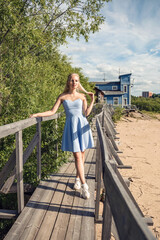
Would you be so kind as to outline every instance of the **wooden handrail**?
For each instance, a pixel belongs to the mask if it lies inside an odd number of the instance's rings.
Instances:
[[[56,114],[55,114],[49,117],[42,117],[34,118],[30,118],[23,120],[18,121],[10,124],[5,124],[7,125],[0,126],[0,138],[6,137],[19,131],[25,129],[34,125],[40,122],[48,121],[51,120],[59,118],[62,114],[63,113],[58,113]]]

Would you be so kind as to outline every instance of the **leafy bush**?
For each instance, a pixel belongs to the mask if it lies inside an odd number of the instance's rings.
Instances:
[[[158,97],[150,98],[138,97],[132,96],[132,97],[131,101],[133,105],[136,105],[139,110],[144,110],[149,111],[156,112],[160,113],[160,98]]]
[[[112,117],[113,121],[116,122],[120,120],[123,114],[123,110],[125,110],[121,107],[119,106],[115,108],[114,113]]]

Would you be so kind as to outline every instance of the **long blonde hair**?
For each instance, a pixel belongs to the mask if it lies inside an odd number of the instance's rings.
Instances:
[[[79,74],[75,73],[72,73],[68,75],[68,77],[65,88],[63,92],[64,93],[70,92],[69,91],[69,84],[68,84],[72,77],[74,75],[78,76],[79,82],[78,90],[82,91],[86,93],[88,92],[83,88],[83,87],[80,82],[80,79]]]

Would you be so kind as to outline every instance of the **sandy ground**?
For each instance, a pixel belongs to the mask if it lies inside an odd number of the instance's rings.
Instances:
[[[126,177],[130,179],[130,186],[129,188],[137,202],[144,215],[152,217],[154,225],[149,227],[153,233],[155,237],[160,240],[160,116],[158,116],[159,120],[148,117],[142,117],[138,116],[124,118],[118,123],[116,129],[119,133],[118,137],[120,137],[118,147],[123,153],[119,154],[120,157],[124,165],[131,165],[133,169],[123,169],[120,171],[122,176]],[[101,225],[97,225],[97,240],[101,239]],[[101,212],[103,207],[101,206]]]

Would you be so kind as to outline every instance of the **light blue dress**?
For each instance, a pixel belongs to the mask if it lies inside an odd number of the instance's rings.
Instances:
[[[92,148],[94,145],[92,134],[89,123],[88,122],[82,111],[83,107],[83,102],[81,99],[77,99],[73,101],[69,100],[64,100],[63,103],[66,115],[66,119],[62,140],[62,151],[78,152],[83,151],[88,148]]]

